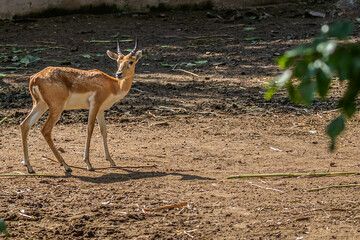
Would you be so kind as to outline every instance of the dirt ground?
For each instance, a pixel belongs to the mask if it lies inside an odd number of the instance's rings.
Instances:
[[[360,171],[358,115],[349,124],[348,130],[339,139],[337,152],[328,152],[329,140],[324,131],[326,124],[339,114],[336,110],[336,103],[342,88],[334,85],[330,100],[325,102],[317,101],[309,107],[291,105],[284,91],[279,93],[269,102],[264,100],[264,83],[280,72],[274,62],[276,57],[317,34],[321,25],[339,20],[356,20],[356,11],[336,9],[332,3],[274,6],[264,8],[222,11],[208,10],[96,15],[71,15],[59,17],[0,22],[0,74],[0,174],[13,174],[26,173],[26,169],[21,163],[23,153],[18,125],[30,111],[32,104],[28,89],[28,77],[47,66],[66,66],[84,69],[98,69],[114,76],[116,65],[105,54],[107,49],[115,50],[115,42],[95,43],[89,40],[139,39],[139,48],[144,51],[144,56],[137,66],[134,85],[127,97],[112,107],[107,113],[109,149],[119,169],[103,169],[91,172],[74,167],[72,174],[65,174],[63,168],[48,159],[54,157],[39,131],[47,116],[31,129],[29,140],[30,160],[37,174],[49,174],[53,177],[2,177],[0,187],[0,218],[5,219],[13,239],[295,239],[360,239],[360,188],[335,188],[313,191],[307,190],[332,185],[358,184],[358,175],[326,177],[227,179],[230,175],[268,173],[298,173]],[[53,131],[55,143],[70,166],[85,167],[82,157],[86,133],[87,111],[66,111]],[[107,167],[103,152],[102,139],[97,128],[91,141],[90,160],[95,168]],[[306,9],[326,13],[326,18],[309,16]],[[133,41],[120,43],[124,50],[133,47]],[[359,40],[360,32],[357,24],[353,39]],[[40,58],[25,65],[26,59],[33,60]],[[181,70],[196,73],[197,77]]]

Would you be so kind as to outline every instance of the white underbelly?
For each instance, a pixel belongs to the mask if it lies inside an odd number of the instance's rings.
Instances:
[[[67,101],[65,105],[65,110],[78,109],[89,109],[90,107],[90,98],[94,93],[92,92],[88,92],[90,93],[80,93],[82,94],[76,93],[72,93]]]

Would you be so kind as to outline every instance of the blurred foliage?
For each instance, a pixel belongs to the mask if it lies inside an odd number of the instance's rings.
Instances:
[[[8,233],[6,225],[4,220],[0,218],[0,232],[4,233],[5,235],[5,237],[10,237],[10,234]]]
[[[284,70],[282,74],[278,76],[268,84],[265,99],[269,100],[279,88],[286,87],[291,101],[297,104],[301,104],[310,105],[318,95],[322,100],[326,99],[331,86],[331,82],[335,80],[342,82],[346,82],[347,89],[339,102],[339,107],[341,110],[341,115],[331,122],[327,127],[327,133],[331,139],[331,150],[335,149],[335,141],[337,137],[345,128],[346,119],[351,118],[356,111],[356,98],[360,89],[360,45],[348,41],[350,35],[354,27],[353,23],[343,22],[338,22],[331,25],[324,25],[321,29],[321,34],[317,37],[309,44],[299,46],[292,50],[288,51],[277,60],[278,65]]]

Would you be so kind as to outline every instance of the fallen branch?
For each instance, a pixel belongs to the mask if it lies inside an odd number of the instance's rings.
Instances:
[[[148,208],[142,209],[145,211],[155,211],[159,210],[170,209],[179,208],[187,205],[188,203],[189,202],[185,202],[181,203],[172,205],[168,205],[156,208],[150,209],[146,209]]]
[[[360,174],[360,172],[330,172],[326,173],[284,173],[264,174],[249,174],[237,175],[229,176],[228,179],[241,178],[255,178],[274,177],[317,177],[328,176],[347,175],[353,175]]]
[[[306,190],[309,192],[318,191],[326,189],[335,188],[351,187],[355,187],[360,186],[360,184],[350,184],[346,185],[331,185],[323,187],[315,188]]]
[[[114,166],[98,168],[94,168],[95,172],[97,170],[114,169],[134,168],[157,168],[157,165],[142,165],[138,166]],[[54,163],[59,163],[58,161],[49,157],[43,155],[42,157],[51,161],[56,162]],[[71,168],[74,168],[84,170],[88,170],[87,168],[74,166],[70,165],[67,165]]]
[[[199,75],[183,69],[173,69],[173,71],[181,71],[196,77],[201,77]]]

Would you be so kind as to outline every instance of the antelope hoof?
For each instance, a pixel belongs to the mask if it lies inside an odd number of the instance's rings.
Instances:
[[[91,166],[89,166],[87,167],[88,171],[95,171],[93,167]]]
[[[106,159],[110,162],[110,166],[112,166],[112,167],[116,166],[115,162],[111,159]]]
[[[32,174],[36,173],[35,172],[32,168],[31,166],[26,166],[28,171],[28,173]]]
[[[87,167],[88,171],[95,171],[91,165],[87,163]]]
[[[72,169],[67,165],[63,164],[64,168],[65,168],[65,172],[72,172]]]

